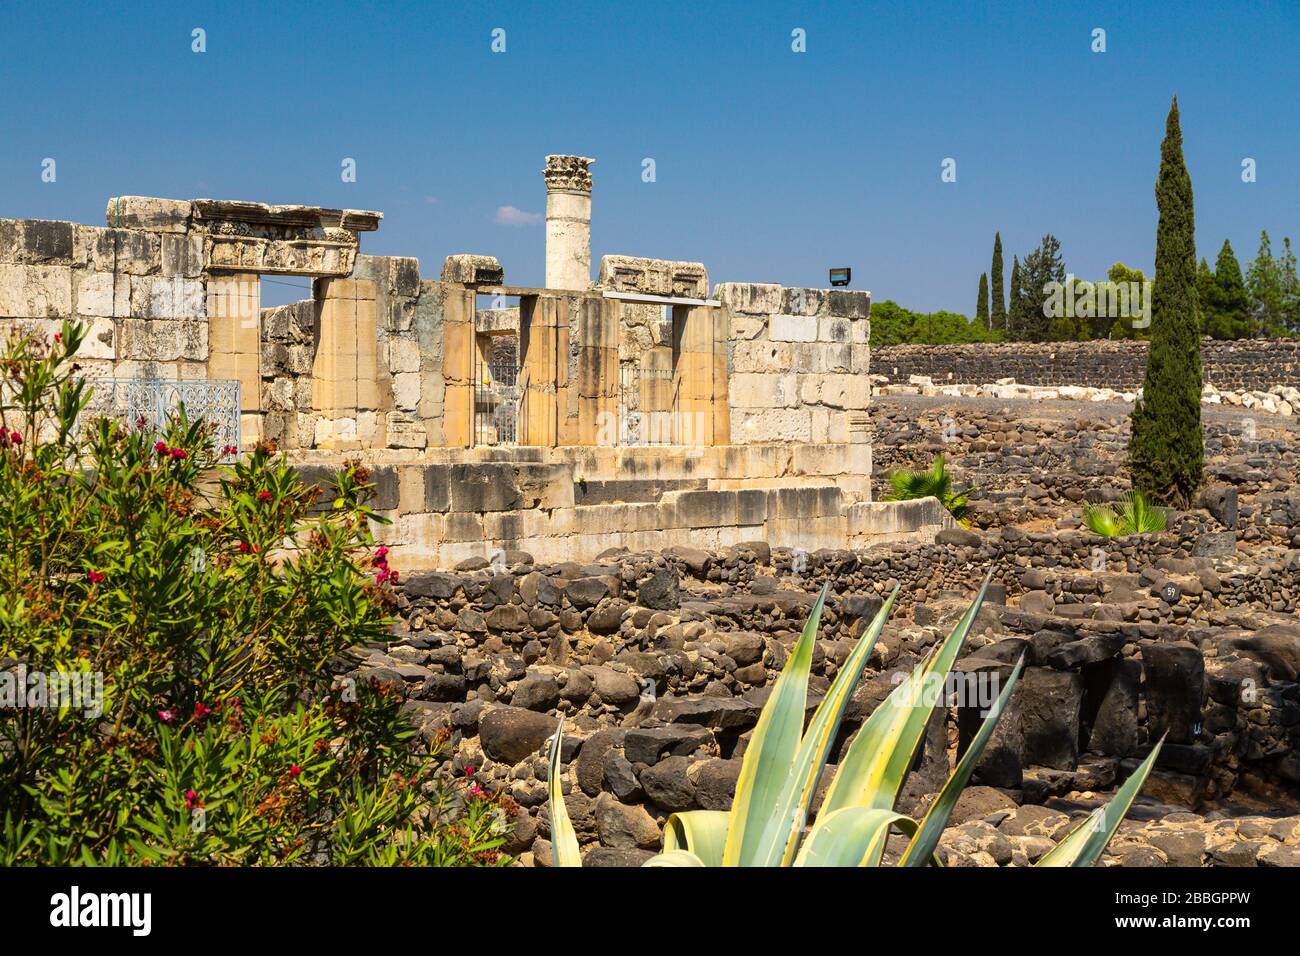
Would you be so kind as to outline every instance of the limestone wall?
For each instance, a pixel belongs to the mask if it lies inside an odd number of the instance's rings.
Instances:
[[[822,443],[865,443],[866,411],[869,405],[868,356],[870,292],[789,288],[777,285],[723,282],[714,292],[721,302],[729,331],[729,393],[731,441],[737,444],[771,441]]]

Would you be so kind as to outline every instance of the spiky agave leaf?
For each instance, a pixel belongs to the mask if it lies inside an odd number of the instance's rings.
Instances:
[[[1150,754],[1118,790],[1110,802],[1094,811],[1083,822],[1037,862],[1036,866],[1051,867],[1088,867],[1094,864],[1110,842],[1145,782],[1165,741],[1163,736]]]
[[[774,817],[791,821],[781,865],[790,865],[796,853],[816,788],[852,693],[896,600],[899,590],[897,585],[879,610],[850,653],[817,709],[802,739],[788,782],[778,806],[774,808]]]
[[[887,809],[852,806],[837,810],[816,824],[803,844],[795,862],[797,867],[873,867],[878,865],[886,845],[891,825],[910,835],[916,831],[916,822],[905,815]]]
[[[901,866],[924,866],[930,863],[944,828],[990,737],[1010,697],[1023,668],[1024,660],[1023,654],[1015,666],[1004,688],[984,719],[979,729],[944,786],[936,796],[921,821],[900,862]]]
[[[581,867],[582,861],[576,834],[569,818],[563,796],[560,769],[560,760],[563,732],[563,718],[561,718],[551,742],[548,765],[548,787],[551,839],[553,854],[553,865],[557,867]]]
[[[823,587],[806,624],[762,711],[752,737],[746,748],[732,806],[723,859],[724,866],[776,866],[784,852],[791,822],[788,811],[785,819],[778,819],[774,811],[781,803],[802,738],[808,683],[816,634],[828,586]]]
[[[870,715],[842,757],[818,817],[819,824],[837,810],[853,805],[892,810],[934,709],[924,698],[933,681],[943,679],[954,662],[982,604],[991,576],[990,571],[975,599],[946,639]]]
[[[709,810],[695,810],[675,813],[669,817],[664,830],[664,851],[685,850],[700,859],[705,866],[721,866],[730,818],[729,811]]]
[[[687,850],[667,850],[649,859],[642,864],[643,867],[704,867],[705,863],[700,858]]]

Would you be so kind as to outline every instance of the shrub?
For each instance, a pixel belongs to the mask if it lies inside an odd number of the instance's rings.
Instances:
[[[829,585],[825,585],[762,711],[745,752],[731,809],[686,811],[670,815],[665,828],[664,852],[648,861],[645,866],[877,866],[881,862],[890,830],[896,829],[910,838],[899,865],[929,866],[943,830],[1014,689],[1024,663],[1020,659],[949,778],[919,821],[893,810],[934,712],[935,699],[979,612],[988,584],[988,579],[953,630],[870,715],[840,757],[834,777],[812,825],[806,826],[814,795],[845,710],[899,591],[896,587],[851,652],[804,730],[813,648]],[[1159,743],[1108,804],[1098,808],[1037,863],[1041,866],[1090,866],[1099,858],[1144,782],[1160,751]],[[555,866],[581,865],[577,841],[564,806],[559,770],[562,724],[552,739],[549,781],[551,834]]]
[[[976,489],[973,485],[959,491],[953,491],[951,477],[946,471],[944,456],[937,454],[930,469],[917,471],[897,468],[886,476],[892,489],[882,496],[882,500],[891,501],[911,500],[929,497],[937,498],[961,526],[969,528],[971,524],[968,498]]]
[[[1101,536],[1110,537],[1165,531],[1167,524],[1167,514],[1164,509],[1152,506],[1140,491],[1133,490],[1123,495],[1118,512],[1110,506],[1086,505],[1083,510],[1083,521],[1090,530]]]
[[[348,648],[385,637],[392,579],[384,548],[373,549],[366,469],[352,462],[339,473],[328,509],[274,450],[262,444],[232,468],[217,468],[209,425],[178,416],[159,435],[106,418],[79,424],[90,386],[76,378],[73,358],[85,328],[66,322],[52,343],[23,333],[10,338],[0,359],[0,572],[7,598],[0,607],[0,864],[492,864],[514,805],[468,785],[443,783],[432,775],[445,733],[427,742],[416,736],[396,687],[342,679]]]

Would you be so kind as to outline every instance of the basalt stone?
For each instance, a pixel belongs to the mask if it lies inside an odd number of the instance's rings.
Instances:
[[[846,619],[873,619],[883,604],[883,599],[877,595],[871,594],[851,594],[842,598],[840,602],[840,612]]]
[[[520,595],[525,605],[531,607],[538,604],[554,607],[560,605],[560,593],[550,578],[536,570],[525,575],[520,579],[518,587]]]
[[[460,580],[452,575],[436,572],[417,572],[401,577],[401,590],[409,597],[425,597],[437,600],[446,600],[452,598],[460,587]]]
[[[1238,492],[1235,487],[1223,484],[1215,484],[1207,487],[1201,492],[1198,503],[1204,508],[1226,529],[1235,530],[1238,526],[1239,511],[1238,502]]]
[[[526,630],[528,626],[528,614],[520,605],[504,604],[491,609],[484,618],[488,627],[494,631],[520,632]]]
[[[588,630],[595,634],[607,635],[617,633],[620,627],[624,613],[630,605],[625,601],[615,599],[602,603],[588,618],[586,624]]]
[[[442,673],[435,673],[427,677],[423,682],[416,696],[422,700],[442,702],[458,702],[464,699],[467,687],[466,678],[462,675]]]
[[[615,750],[610,753],[604,764],[603,779],[604,788],[618,797],[620,801],[627,803],[639,800],[644,794],[642,786],[638,780],[632,764],[626,757]]]
[[[1193,555],[1197,557],[1232,557],[1236,552],[1236,533],[1232,531],[1225,531],[1221,532],[1208,532],[1198,536],[1193,549]]]
[[[668,697],[658,699],[653,716],[667,723],[686,723],[702,725],[721,730],[746,728],[756,724],[760,708],[750,701],[728,697],[704,696],[696,698]]]
[[[584,868],[639,868],[656,854],[652,851],[632,848],[622,848],[599,846],[588,852],[583,858],[582,864]]]
[[[959,527],[942,529],[935,535],[935,543],[939,545],[950,545],[959,547],[978,548],[983,540],[978,533]]]
[[[581,668],[582,673],[588,676],[593,682],[595,690],[603,702],[618,705],[631,702],[640,696],[640,689],[637,681],[628,675],[602,666],[588,665]]]
[[[1232,642],[1233,648],[1241,654],[1267,666],[1272,678],[1294,683],[1300,675],[1300,627],[1282,624],[1267,626],[1256,631],[1253,635]]]
[[[549,716],[514,706],[501,706],[488,711],[481,716],[479,723],[479,738],[485,754],[492,759],[513,766],[529,756],[539,752],[545,742],[556,730],[556,720]]]
[[[1056,605],[1050,594],[1043,590],[1033,590],[1022,593],[1019,603],[1020,610],[1028,614],[1050,615],[1054,613]]]
[[[1136,659],[1120,657],[1089,668],[1084,671],[1085,694],[1082,718],[1087,736],[1087,746],[1090,751],[1112,756],[1126,757],[1135,753],[1139,743],[1139,693],[1142,671],[1141,665]]]
[[[705,579],[714,559],[709,552],[685,546],[673,546],[666,549],[664,553],[675,558],[681,562],[694,577]]]
[[[512,706],[543,712],[550,710],[558,704],[560,697],[560,690],[555,678],[548,674],[530,674],[517,684],[511,699]]]
[[[1064,670],[1072,670],[1086,664],[1096,664],[1114,657],[1123,647],[1126,642],[1123,634],[1104,634],[1091,636],[1075,641],[1062,644],[1053,650],[1046,656],[1044,663],[1048,666]]]
[[[680,583],[677,571],[671,567],[658,569],[637,591],[637,601],[641,606],[657,610],[674,610],[680,606]]]
[[[1078,757],[1080,712],[1082,701],[1082,680],[1077,674],[1040,667],[1024,669],[1016,694],[1022,713],[1025,763],[1063,770],[1075,770]]]
[[[479,556],[471,556],[458,562],[453,566],[453,570],[460,572],[470,572],[485,569],[490,566],[490,562],[485,557]]]
[[[688,756],[698,749],[712,745],[715,738],[710,730],[689,725],[671,725],[662,727],[629,729],[623,741],[624,754],[634,763],[655,764],[665,754],[676,756]]]
[[[611,794],[602,792],[595,802],[595,813],[598,835],[602,845],[622,849],[633,848],[650,849],[657,848],[660,843],[660,831],[654,820],[641,805],[630,806],[621,803]]]
[[[595,606],[609,594],[608,586],[605,580],[599,577],[585,577],[566,582],[564,589],[569,601],[575,609],[584,610]]]
[[[581,790],[588,795],[594,797],[600,793],[604,774],[604,767],[612,751],[622,743],[626,730],[618,727],[598,730],[584,742],[576,760],[576,779]]]
[[[1141,656],[1146,678],[1148,732],[1151,739],[1156,740],[1168,732],[1167,742],[1175,744],[1193,743],[1200,724],[1204,692],[1204,659],[1197,647],[1187,643],[1164,643],[1151,641],[1141,644]]]
[[[694,772],[696,800],[701,808],[728,811],[732,805],[742,764],[741,759],[712,759],[700,764]]]
[[[580,670],[575,668],[571,668],[566,671],[566,680],[560,691],[560,696],[564,699],[576,704],[582,704],[587,702],[596,689],[591,678]]]
[[[694,784],[689,778],[687,772],[692,763],[689,757],[676,756],[667,758],[641,772],[640,781],[648,799],[665,812],[678,812],[693,809],[698,806]]]

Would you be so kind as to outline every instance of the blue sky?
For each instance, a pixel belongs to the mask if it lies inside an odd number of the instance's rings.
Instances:
[[[1002,230],[1007,267],[1049,231],[1059,236],[1070,271],[1097,278],[1116,260],[1151,270],[1156,222],[1153,188],[1169,96],[1178,94],[1195,196],[1199,253],[1211,259],[1228,237],[1245,267],[1263,230],[1300,239],[1300,3],[1183,4],[618,3],[127,3],[101,6],[0,2],[0,216],[71,219],[100,225],[111,194],[233,198],[379,209],[387,216],[378,233],[362,237],[365,252],[419,256],[425,277],[436,277],[447,253],[472,252],[498,255],[512,284],[542,284],[543,226],[498,223],[499,207],[544,212],[543,156],[556,151],[594,156],[593,257],[613,253],[702,260],[713,279],[824,286],[829,266],[852,265],[855,285],[919,310],[973,311],[978,274],[988,268],[994,230]],[[1240,181],[1244,157],[1257,160],[1257,182]],[[956,159],[957,182],[941,183],[941,162]],[[356,160],[357,182],[341,182],[342,159]],[[491,52],[492,29],[506,30],[506,53]],[[40,181],[44,158],[57,161],[57,182]],[[190,50],[195,27],[206,30],[207,53]],[[1106,29],[1106,53],[1090,52],[1096,27]],[[793,29],[806,30],[806,53],[791,51]],[[642,182],[642,160],[655,159],[657,181]]]

